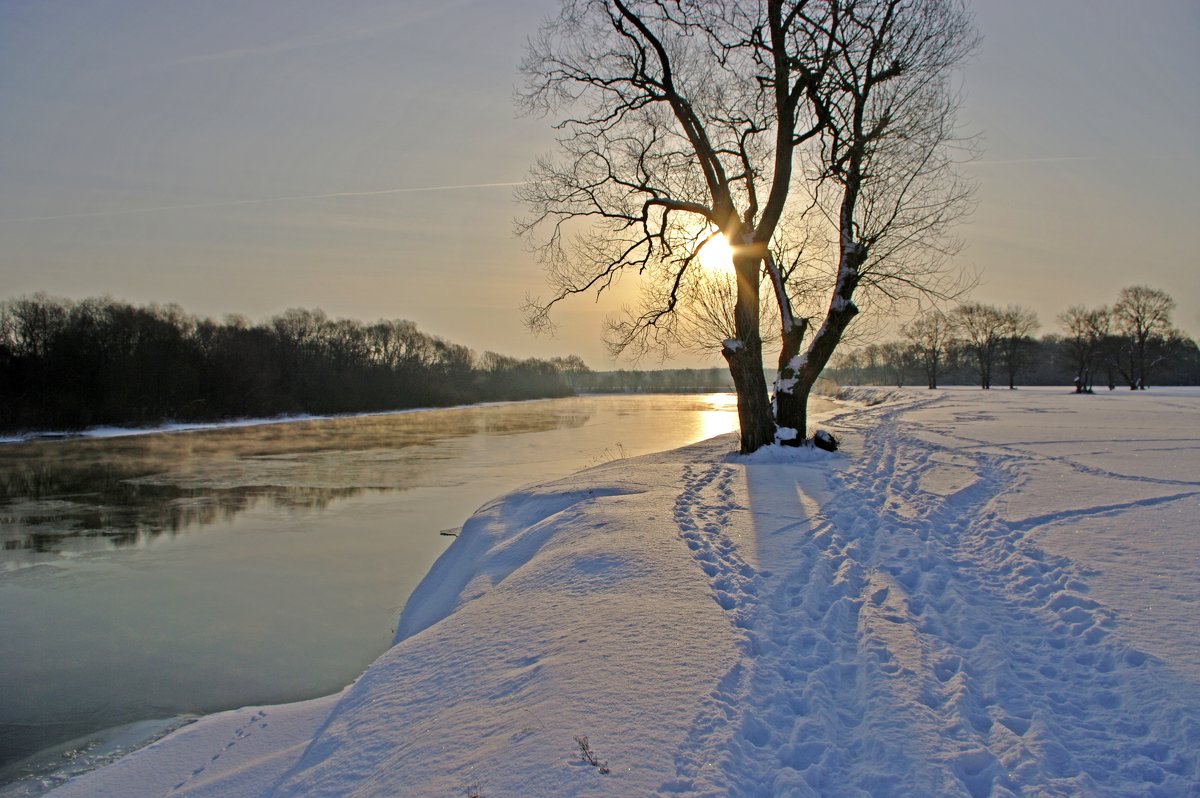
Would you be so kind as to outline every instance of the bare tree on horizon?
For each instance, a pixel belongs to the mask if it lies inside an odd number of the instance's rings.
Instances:
[[[1112,316],[1118,333],[1124,338],[1128,368],[1120,367],[1131,390],[1144,389],[1147,383],[1147,371],[1153,363],[1150,356],[1152,343],[1158,338],[1165,338],[1173,332],[1170,315],[1175,305],[1175,300],[1163,291],[1145,286],[1131,286],[1122,289],[1112,310]]]
[[[1008,388],[1013,391],[1016,387],[1016,376],[1026,362],[1028,351],[1033,342],[1030,337],[1040,326],[1036,313],[1031,309],[1016,305],[1008,305],[1001,313],[1001,339],[999,345],[1000,355],[1008,380]]]
[[[994,306],[978,303],[969,303],[958,306],[953,312],[952,317],[955,331],[962,345],[975,359],[980,387],[985,390],[990,389],[997,352],[1004,334],[1004,322],[1003,313]]]
[[[932,390],[938,388],[938,376],[951,336],[951,323],[940,310],[934,309],[920,315],[902,328],[902,333],[914,352],[917,361],[921,366],[926,377],[928,388]]]
[[[1074,362],[1075,372],[1074,382],[1076,393],[1093,393],[1095,371],[1111,329],[1111,310],[1105,306],[1089,309],[1081,305],[1074,305],[1059,315],[1058,319],[1067,334],[1065,342]]]

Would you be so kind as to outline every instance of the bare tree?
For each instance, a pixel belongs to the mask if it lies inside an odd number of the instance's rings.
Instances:
[[[931,310],[921,315],[902,328],[902,332],[912,348],[916,359],[924,371],[929,389],[936,389],[938,375],[951,335],[951,326],[944,314],[937,310]]]
[[[842,349],[834,357],[830,365],[837,373],[837,381],[841,384],[863,385],[865,381],[863,363],[863,355],[860,349]]]
[[[531,43],[522,67],[528,81],[519,101],[527,112],[560,113],[560,160],[541,159],[520,195],[532,212],[518,227],[544,259],[552,296],[529,302],[527,319],[533,328],[549,325],[549,310],[570,295],[606,291],[626,269],[647,277],[643,304],[613,326],[610,342],[617,351],[671,345],[696,333],[681,310],[703,301],[697,250],[710,238],[723,234],[733,247],[732,333],[720,343],[738,394],[742,452],[772,441],[776,429],[762,371],[761,300],[764,282],[778,312],[782,346],[775,408],[784,440],[803,440],[807,395],[858,309],[851,299],[860,283],[899,286],[921,284],[921,272],[904,274],[915,243],[934,243],[963,206],[968,191],[948,177],[951,160],[941,145],[950,140],[954,99],[946,89],[946,75],[975,42],[968,16],[958,0],[774,0],[751,4],[713,0],[564,0],[561,11]],[[800,355],[809,321],[792,307],[820,285],[827,301],[824,322]],[[825,241],[838,256],[829,266],[812,268]]]
[[[1092,393],[1096,366],[1106,339],[1110,336],[1111,314],[1107,307],[1089,309],[1080,305],[1074,305],[1057,317],[1067,335],[1065,342],[1074,364],[1075,372],[1074,384],[1076,393]]]
[[[3,341],[14,354],[25,357],[42,358],[48,354],[52,342],[58,332],[67,324],[73,305],[71,301],[51,297],[42,292],[5,301],[0,309],[0,331],[3,335]]]
[[[697,250],[708,238],[723,234],[735,247],[734,334],[721,345],[738,394],[742,452],[752,451],[773,439],[774,427],[763,374],[760,323],[761,265],[785,210],[791,183],[794,148],[818,133],[821,123],[797,112],[822,79],[818,46],[796,22],[809,1],[742,8],[736,3],[653,0],[565,0],[560,13],[531,44],[522,68],[528,80],[520,102],[531,112],[565,111],[566,118],[558,125],[563,161],[539,160],[530,184],[519,193],[533,212],[517,229],[533,238],[546,263],[553,297],[530,302],[528,319],[534,327],[547,323],[549,308],[570,295],[607,289],[624,269],[635,269],[659,288],[615,337],[616,348],[678,340],[678,309],[698,282],[691,278],[700,267]]]
[[[911,346],[899,341],[889,341],[879,346],[879,354],[888,375],[889,381],[899,387],[904,387],[907,378],[910,370],[916,363],[915,352]]]
[[[810,226],[824,221],[834,236],[837,267],[831,271],[825,317],[803,353],[790,358],[786,336],[776,388],[779,426],[805,431],[807,394],[860,309],[856,291],[864,291],[866,300],[891,304],[914,295],[945,299],[959,294],[961,287],[945,269],[945,258],[958,248],[948,234],[951,226],[969,210],[972,187],[956,174],[956,159],[970,149],[954,130],[958,99],[950,84],[951,74],[978,42],[968,12],[957,0],[872,0],[834,4],[831,29],[826,32],[834,55],[817,102],[817,114],[826,121],[816,146],[804,151],[812,203],[805,217]]]
[[[1153,365],[1153,359],[1149,356],[1155,339],[1165,339],[1172,330],[1170,316],[1175,304],[1174,300],[1163,291],[1144,286],[1133,286],[1122,289],[1112,311],[1117,331],[1124,339],[1128,368],[1122,369],[1131,389],[1145,389],[1148,367]]]
[[[1011,391],[1016,388],[1015,383],[1017,373],[1025,363],[1027,355],[1035,342],[1029,337],[1040,325],[1035,312],[1029,309],[1014,305],[1010,305],[1001,312],[1001,339],[999,343],[1000,356],[1008,378],[1008,385]]]
[[[955,331],[962,344],[975,360],[981,388],[990,389],[993,369],[999,345],[1003,337],[1004,324],[1003,313],[993,306],[976,303],[969,303],[957,307],[952,314]]]

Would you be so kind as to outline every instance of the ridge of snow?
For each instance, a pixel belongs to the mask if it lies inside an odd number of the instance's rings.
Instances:
[[[858,403],[870,406],[892,402],[914,402],[914,394],[903,389],[868,386],[864,387],[856,386],[845,386],[838,389],[837,398],[840,400]]]
[[[442,554],[408,599],[401,615],[393,641],[393,646],[449,616],[460,605],[483,596],[536,554],[554,531],[552,520],[579,503],[638,492],[624,487],[602,485],[554,491],[536,487],[513,492],[487,503],[464,524],[455,543]]]

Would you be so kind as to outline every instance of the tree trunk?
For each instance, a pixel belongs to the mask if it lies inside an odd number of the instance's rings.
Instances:
[[[742,345],[732,350],[727,344],[723,351],[729,367],[737,396],[740,431],[740,453],[747,454],[773,442],[775,429],[771,414],[761,356],[761,341],[756,335],[753,342],[738,341]]]
[[[778,372],[774,387],[774,413],[777,424],[776,435],[780,443],[787,445],[798,445],[805,439],[806,433],[805,425],[807,393],[801,394],[796,388],[798,381],[798,356],[808,321],[781,332],[781,348],[778,363]],[[780,434],[784,429],[795,430],[794,437],[786,437]],[[788,420],[792,423],[784,423],[784,419]]]
[[[775,430],[762,363],[762,343],[759,331],[759,287],[758,276],[761,259],[751,256],[735,257],[735,271],[737,275],[737,293],[735,309],[735,330],[737,337],[725,342],[722,352],[727,361],[737,394],[740,431],[740,451],[744,454],[753,452],[774,440]]]
[[[839,215],[839,238],[838,273],[830,303],[823,323],[812,339],[805,353],[790,358],[785,371],[781,371],[776,390],[776,438],[781,443],[798,446],[807,440],[807,399],[818,377],[832,356],[847,326],[859,311],[852,298],[861,277],[859,269],[867,260],[867,248],[854,239],[854,212],[861,184],[861,152],[852,157],[849,163]],[[785,373],[794,375],[783,380]]]
[[[807,402],[813,386],[835,350],[847,326],[859,311],[851,299],[859,281],[858,268],[866,259],[866,249],[848,241],[843,243],[838,282],[823,324],[812,339],[805,354],[788,358],[785,368],[781,369],[776,392],[776,422],[778,429],[776,436],[781,444],[799,446],[805,442],[807,433]],[[785,361],[781,353],[781,365]]]

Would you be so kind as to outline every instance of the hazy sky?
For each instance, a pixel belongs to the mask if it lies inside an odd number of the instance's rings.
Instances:
[[[512,233],[514,184],[554,141],[547,120],[516,118],[511,99],[524,40],[557,4],[552,0],[0,0],[0,298],[41,291],[74,298],[106,294],[134,302],[174,302],[203,315],[243,314],[257,320],[293,306],[322,307],[332,316],[412,319],[424,330],[475,348],[522,356],[576,353],[598,368],[610,366],[600,341],[600,320],[617,308],[582,299],[564,307],[557,339],[533,338],[523,329],[518,308],[527,293],[543,293],[541,270]],[[1057,330],[1056,315],[1071,304],[1110,304],[1122,286],[1140,282],[1164,289],[1177,299],[1176,323],[1193,336],[1200,334],[1200,46],[1200,5],[1194,0],[978,0],[973,5],[984,42],[963,76],[966,128],[982,132],[983,158],[969,169],[980,183],[979,208],[960,232],[967,245],[957,261],[983,276],[974,298],[996,304],[1021,303],[1038,311],[1045,332]]]

